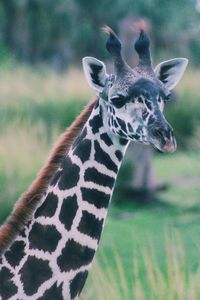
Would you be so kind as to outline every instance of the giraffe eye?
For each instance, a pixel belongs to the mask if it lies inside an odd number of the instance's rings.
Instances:
[[[143,99],[140,95],[138,98],[138,102],[141,103],[143,103]]]
[[[117,97],[114,97],[109,100],[113,103],[112,104],[117,108],[120,108],[124,106],[126,102],[126,101],[125,97],[121,96]]]

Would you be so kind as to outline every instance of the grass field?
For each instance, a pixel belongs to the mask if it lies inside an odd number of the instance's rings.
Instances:
[[[150,299],[154,300],[167,299],[200,299],[199,277],[200,267],[199,259],[200,249],[200,228],[199,221],[200,205],[199,201],[200,187],[200,153],[177,153],[177,154],[166,156],[163,155],[155,158],[155,166],[157,174],[161,181],[170,182],[170,188],[165,192],[161,194],[154,205],[150,205],[145,208],[124,207],[118,208],[111,206],[110,213],[105,228],[101,245],[98,252],[97,262],[90,275],[90,279],[86,288],[86,296],[81,299]],[[95,298],[97,291],[99,296]]]
[[[124,202],[120,207],[112,203],[97,256],[81,299],[86,300],[131,300],[200,300],[200,287],[199,283],[200,269],[199,257],[200,253],[200,226],[199,222],[200,208],[200,145],[199,141],[200,133],[198,121],[200,108],[200,104],[197,73],[189,72],[177,90],[181,98],[174,110],[169,115],[172,121],[172,125],[185,116],[183,122],[185,127],[177,126],[177,133],[185,146],[184,150],[179,147],[177,152],[171,155],[157,154],[153,157],[157,177],[160,182],[168,183],[169,188],[157,196],[154,202],[145,206],[131,205]],[[46,71],[38,72],[23,68],[18,68],[14,70],[5,70],[0,72],[0,213],[0,223],[5,219],[18,197],[30,184],[46,158],[56,138],[63,129],[68,126],[87,101],[94,96],[87,85],[79,71],[72,71],[68,74],[61,76]],[[188,137],[183,136],[185,130]]]

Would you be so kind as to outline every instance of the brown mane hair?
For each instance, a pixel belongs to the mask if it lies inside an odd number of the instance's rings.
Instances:
[[[42,168],[38,174],[36,178],[30,186],[28,190],[20,197],[15,206],[11,214],[6,221],[0,228],[0,255],[8,248],[11,243],[16,237],[18,233],[22,230],[25,225],[30,219],[34,212],[53,175],[58,168],[61,161],[64,155],[68,152],[70,147],[75,139],[82,129],[88,119],[95,104],[98,99],[91,101],[75,120],[67,130],[61,135],[53,149],[46,163]]]

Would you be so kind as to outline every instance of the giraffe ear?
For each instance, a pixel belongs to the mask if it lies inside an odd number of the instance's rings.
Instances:
[[[108,76],[106,72],[106,68],[104,63],[101,61],[95,58],[91,57],[84,57],[82,61],[83,65],[83,68],[85,76],[91,88],[92,87],[96,92],[101,93],[105,85],[106,80]]]
[[[175,87],[182,77],[184,73],[188,63],[188,59],[184,58],[176,58],[162,62],[155,67],[154,71],[159,80],[163,82],[167,89],[171,90]]]

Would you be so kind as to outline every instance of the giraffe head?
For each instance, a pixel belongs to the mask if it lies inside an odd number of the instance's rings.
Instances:
[[[139,57],[139,61],[138,65],[132,68],[125,62],[121,54],[121,42],[114,32],[108,26],[104,29],[110,35],[105,46],[112,56],[114,61],[114,74],[110,75],[107,74],[105,65],[103,62],[92,57],[87,57],[83,58],[83,66],[84,72],[89,84],[96,92],[102,100],[106,107],[106,124],[111,132],[125,139],[129,140],[138,141],[147,144],[151,144],[161,151],[172,152],[176,151],[176,142],[172,128],[165,118],[163,113],[165,101],[166,103],[170,96],[170,91],[174,88],[181,78],[187,66],[188,60],[184,58],[175,58],[161,63],[153,69],[150,50],[150,42],[148,37],[142,29],[135,43],[135,49]]]

